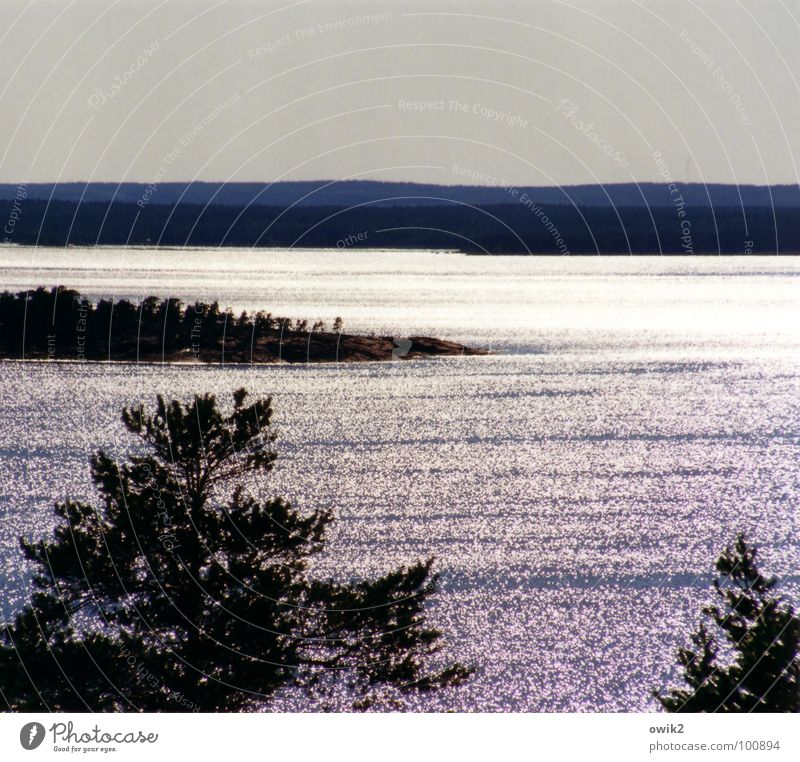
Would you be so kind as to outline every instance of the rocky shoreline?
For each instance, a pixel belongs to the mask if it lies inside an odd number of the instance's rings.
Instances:
[[[0,294],[0,360],[237,364],[279,364],[395,361],[448,356],[485,355],[487,351],[432,337],[416,336],[404,338],[345,333],[338,317],[331,331],[323,321],[292,320],[263,312],[235,314],[215,303],[186,305],[178,299],[149,297],[140,302],[101,300],[94,305],[77,292],[63,287],[26,292]]]
[[[39,361],[145,363],[238,365],[376,362],[411,360],[440,357],[488,355],[488,351],[432,337],[417,336],[405,338],[380,337],[340,334],[318,334],[305,338],[292,336],[282,341],[278,339],[260,339],[251,347],[230,346],[214,348],[162,350],[145,341],[139,346],[121,346],[112,348],[110,353],[91,352],[62,355],[37,349],[18,354],[0,353],[0,361]]]

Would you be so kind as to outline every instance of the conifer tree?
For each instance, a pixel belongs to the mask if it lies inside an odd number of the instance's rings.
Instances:
[[[141,440],[141,451],[120,463],[101,450],[93,457],[90,470],[100,498],[96,506],[71,500],[55,505],[58,521],[52,540],[20,543],[35,570],[32,599],[0,633],[0,698],[14,711],[234,711],[266,709],[277,690],[295,688],[311,692],[337,690],[363,709],[387,692],[397,696],[461,683],[470,671],[458,664],[434,671],[430,659],[441,647],[441,632],[426,625],[425,606],[437,587],[430,560],[397,569],[377,579],[341,582],[315,579],[308,572],[308,560],[325,546],[325,531],[334,517],[322,509],[303,514],[282,498],[257,499],[247,487],[271,471],[277,459],[270,398],[248,403],[246,390],[235,391],[233,411],[225,416],[213,395],[197,396],[189,405],[159,397],[153,414],[141,406],[125,409],[121,417],[127,430]]]
[[[756,562],[757,550],[740,534],[732,548],[726,548],[716,563],[717,575],[713,585],[720,603],[703,608],[704,620],[691,638],[692,647],[680,649],[678,656],[686,686],[655,695],[667,712],[800,712],[800,622],[792,606],[774,592],[778,579],[761,575]]]

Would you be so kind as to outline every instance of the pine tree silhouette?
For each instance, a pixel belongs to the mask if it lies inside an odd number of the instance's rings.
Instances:
[[[307,560],[323,548],[332,513],[320,510],[303,515],[280,497],[260,502],[245,489],[253,477],[270,473],[276,460],[270,398],[247,404],[247,391],[235,391],[232,414],[222,414],[213,395],[198,396],[188,405],[158,397],[155,413],[149,415],[142,406],[123,410],[122,419],[128,431],[142,439],[143,451],[120,464],[100,450],[91,461],[92,474],[100,499],[97,507],[71,500],[54,506],[59,521],[51,541],[20,543],[36,570],[32,600],[0,633],[0,695],[14,711],[236,711],[265,709],[277,690],[294,687],[324,696],[330,690],[343,691],[356,708],[366,708],[383,695],[397,696],[459,684],[471,673],[458,663],[432,674],[431,658],[441,647],[441,632],[426,625],[425,605],[437,588],[431,560],[400,568],[380,578],[349,584],[310,578]]]
[[[691,638],[694,647],[680,649],[678,656],[687,688],[672,689],[666,695],[654,694],[668,712],[800,712],[800,621],[790,605],[774,592],[778,580],[774,577],[766,578],[759,572],[756,561],[757,549],[740,534],[733,548],[726,548],[716,563],[718,574],[713,583],[720,604],[703,608],[704,618],[725,637],[723,646],[704,620]],[[720,660],[720,652],[727,657]]]

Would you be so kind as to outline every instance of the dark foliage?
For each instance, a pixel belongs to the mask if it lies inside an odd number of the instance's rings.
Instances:
[[[321,697],[333,689],[345,691],[355,707],[463,682],[470,670],[455,664],[431,674],[430,659],[440,649],[441,633],[426,625],[425,606],[437,588],[430,560],[397,569],[377,579],[353,582],[317,580],[308,575],[308,560],[323,548],[331,514],[320,509],[303,515],[281,498],[256,499],[244,486],[272,471],[276,458],[270,399],[248,403],[246,391],[238,390],[231,414],[224,415],[212,395],[199,396],[186,405],[159,397],[153,414],[140,407],[123,410],[123,424],[144,443],[143,452],[119,464],[101,450],[92,459],[92,474],[100,498],[96,506],[69,500],[54,507],[59,522],[51,540],[21,543],[25,554],[35,567],[34,592],[30,602],[2,632],[0,643],[0,688],[7,705],[14,711],[189,711],[230,711],[266,708],[277,690],[297,688]]]
[[[39,288],[25,292],[0,294],[0,354],[9,357],[46,357],[56,359],[172,359],[180,355],[185,359],[225,361],[225,350],[229,359],[249,356],[258,339],[262,348],[266,341],[277,345],[281,338],[306,338],[309,331],[299,322],[260,311],[250,316],[246,311],[237,316],[228,309],[222,310],[218,303],[185,305],[177,298],[160,299],[152,296],[137,304],[124,299],[113,301],[104,298],[95,304],[85,299],[76,291],[60,286],[51,289]]]
[[[792,253],[800,250],[800,218],[795,207],[690,205],[677,209],[674,205],[647,207],[640,205],[595,206],[546,203],[533,207],[524,200],[473,205],[453,201],[435,206],[384,206],[367,203],[353,206],[285,206],[178,204],[140,206],[131,202],[98,202],[46,201],[30,198],[22,201],[22,212],[7,243],[50,246],[85,245],[239,246],[244,247],[339,247],[452,249],[475,253],[506,254],[647,254]],[[5,201],[10,213],[12,201]]]
[[[778,579],[765,577],[759,572],[756,562],[756,549],[740,534],[733,548],[726,548],[716,563],[718,575],[713,584],[720,604],[703,608],[705,620],[691,637],[692,647],[680,649],[678,657],[687,687],[654,694],[668,712],[800,712],[800,622],[792,607],[774,592]]]
[[[185,305],[177,298],[161,299],[151,296],[136,304],[123,299],[114,302],[104,298],[94,305],[75,291],[61,286],[50,289],[39,288],[25,292],[0,294],[0,359],[92,360],[136,362],[210,362],[224,364],[378,361],[398,359],[394,336],[363,336],[342,333],[343,321],[337,317],[329,331],[323,321],[292,320],[261,311],[236,315],[229,309],[221,309],[217,302]],[[406,359],[443,355],[485,354],[480,350],[435,338],[418,336],[409,338],[408,350],[398,357]]]

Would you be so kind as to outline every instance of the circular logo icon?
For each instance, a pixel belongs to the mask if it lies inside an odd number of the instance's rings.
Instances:
[[[37,722],[25,723],[20,732],[20,742],[23,748],[27,750],[31,750],[35,749],[43,742],[45,735],[45,729],[43,725]]]

